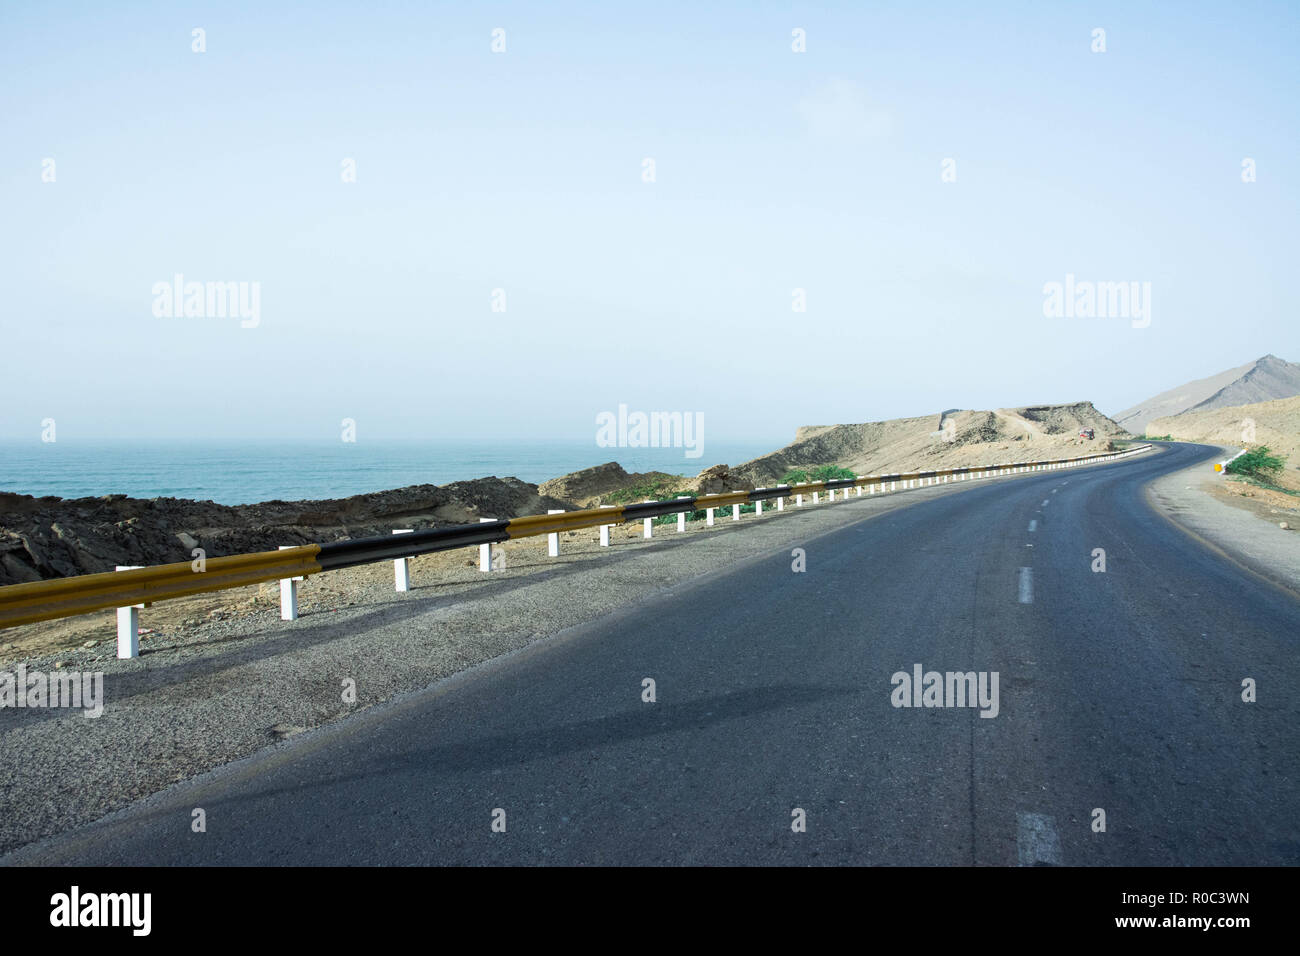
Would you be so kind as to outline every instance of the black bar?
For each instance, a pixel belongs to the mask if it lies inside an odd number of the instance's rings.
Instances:
[[[376,927],[398,925],[426,931],[436,916],[429,904],[433,892],[442,910],[471,925],[501,924],[500,892],[511,898],[511,915],[533,927],[555,917],[554,899],[582,899],[592,912],[613,913],[630,904],[626,919],[643,917],[650,900],[681,894],[671,916],[706,922],[718,915],[710,894],[720,878],[775,913],[793,894],[815,892],[821,898],[863,897],[872,939],[910,951],[977,950],[984,940],[1078,940],[1112,945],[1128,936],[1127,948],[1161,948],[1149,941],[1168,938],[1177,952],[1204,938],[1222,953],[1255,948],[1294,929],[1294,870],[1289,868],[1055,868],[889,867],[887,877],[872,877],[861,867],[767,870],[739,867],[662,868],[648,849],[640,867],[611,868],[593,857],[591,869],[559,868],[540,874],[525,867],[504,873],[510,855],[494,856],[492,868],[412,871],[399,868],[232,869],[219,867],[152,869],[134,867],[0,870],[0,888],[5,900],[5,938],[16,952],[66,948],[135,946],[142,940],[175,947],[202,941],[229,948],[374,946]],[[81,896],[109,893],[149,893],[148,937],[136,936],[133,924],[103,927],[54,925],[60,896],[70,896],[73,885]],[[1250,921],[1235,927],[1160,928],[1164,920],[1192,916]],[[772,921],[736,920],[741,940],[772,933]],[[267,919],[268,902],[251,888],[273,887],[278,919]],[[363,918],[329,919],[326,914],[361,913]],[[1193,902],[1194,892],[1213,899]],[[1152,919],[1150,929],[1133,921]]]
[[[463,525],[445,528],[419,530],[406,534],[363,538],[329,543],[321,546],[318,560],[323,570],[330,570],[469,546],[508,540],[509,519],[499,519],[474,525]]]

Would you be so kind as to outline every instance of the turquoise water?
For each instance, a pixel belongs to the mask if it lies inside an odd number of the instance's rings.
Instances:
[[[716,463],[737,464],[774,450],[785,442],[775,439],[770,442],[709,442],[701,459],[686,459],[682,449],[600,448],[590,442],[426,443],[400,442],[297,444],[238,442],[154,442],[106,443],[17,441],[0,442],[0,490],[40,496],[81,497],[117,493],[144,498],[170,496],[237,504],[279,499],[333,498],[424,483],[440,484],[489,476],[514,477],[534,483],[614,459],[630,472],[655,471],[692,475]]]

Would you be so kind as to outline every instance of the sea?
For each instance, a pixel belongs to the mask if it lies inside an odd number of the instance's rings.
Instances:
[[[231,505],[277,500],[337,498],[419,484],[441,484],[490,476],[511,477],[534,483],[614,460],[630,472],[660,471],[691,476],[717,463],[736,465],[780,448],[787,440],[706,443],[702,457],[686,458],[682,448],[602,448],[589,441],[491,441],[310,443],[181,441],[83,442],[61,439],[52,442],[0,440],[0,491],[69,498],[122,494],[137,498],[179,497]]]

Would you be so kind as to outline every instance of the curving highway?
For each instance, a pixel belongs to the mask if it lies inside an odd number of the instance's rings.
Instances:
[[[717,864],[1244,865],[1300,863],[1300,600],[1201,546],[1148,506],[1141,490],[1152,479],[1218,453],[1203,446],[1171,446],[1162,453],[1100,467],[998,480],[850,523],[806,544],[802,573],[788,550],[708,577],[338,724],[325,727],[141,802],[91,827],[27,848],[21,862],[93,864]],[[963,706],[946,678],[925,707],[926,672],[985,675],[986,706]],[[190,830],[195,807],[206,813],[207,833]],[[1242,701],[1244,679],[1255,681],[1257,700]],[[917,664],[923,687],[909,686]]]

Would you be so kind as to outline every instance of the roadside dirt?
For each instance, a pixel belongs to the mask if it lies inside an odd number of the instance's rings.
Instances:
[[[1300,496],[1288,494],[1270,489],[1262,488],[1229,478],[1208,480],[1204,488],[1216,499],[1250,512],[1275,524],[1287,522],[1293,530],[1300,524]]]

